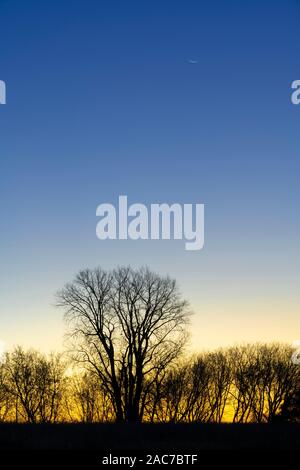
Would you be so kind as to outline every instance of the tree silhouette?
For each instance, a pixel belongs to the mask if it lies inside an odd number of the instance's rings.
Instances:
[[[6,394],[15,408],[15,421],[19,420],[32,423],[45,422],[55,422],[59,421],[65,382],[64,373],[65,367],[60,355],[53,354],[48,357],[34,350],[24,351],[21,347],[17,347],[10,353],[6,353],[4,365]]]
[[[292,347],[275,343],[273,344],[255,344],[232,348],[227,352],[231,357],[231,365],[233,377],[231,391],[233,398],[234,415],[233,422],[271,422],[279,413],[284,404],[290,397],[294,395],[295,389],[299,381],[299,367],[292,363],[291,359],[292,355]]]
[[[72,283],[66,285],[58,294],[58,305],[64,308],[73,344],[73,358],[98,375],[99,382],[111,399],[117,421],[139,421],[143,419],[148,394],[153,383],[157,382],[166,369],[180,354],[185,344],[187,336],[185,329],[189,314],[187,302],[182,299],[177,287],[175,280],[157,275],[146,268],[135,270],[128,267],[122,267],[110,272],[99,269],[81,271]]]

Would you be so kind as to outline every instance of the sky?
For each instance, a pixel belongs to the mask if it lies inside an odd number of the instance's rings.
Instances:
[[[199,350],[252,341],[293,341],[300,338],[299,205],[299,139],[300,107],[291,103],[291,83],[300,77],[299,45],[300,41],[299,19],[300,3],[295,1],[139,1],[0,0],[0,77],[7,85],[7,104],[0,106],[0,339],[9,348],[16,344],[48,351],[62,348],[65,328],[62,312],[55,307],[55,293],[82,268],[100,266],[109,269],[119,265],[148,266],[155,271],[176,278],[193,311],[191,330],[191,349]],[[129,203],[205,203],[205,245],[202,251],[185,251],[183,241],[101,241],[96,238],[96,207],[103,202],[117,203],[118,195],[127,195]]]

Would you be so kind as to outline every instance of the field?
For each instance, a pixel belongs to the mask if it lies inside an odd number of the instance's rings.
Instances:
[[[0,441],[1,463],[21,467],[28,465],[32,468],[42,468],[46,462],[48,468],[64,467],[87,468],[106,467],[107,460],[114,459],[109,463],[125,468],[149,468],[148,462],[150,453],[151,464],[156,467],[162,465],[162,455],[170,467],[171,458],[188,459],[196,455],[196,460],[193,464],[193,468],[204,468],[207,461],[218,466],[223,466],[224,461],[230,462],[233,468],[238,468],[246,461],[248,465],[269,465],[270,459],[275,456],[277,464],[287,467],[300,449],[300,424],[280,424],[267,425],[199,424],[182,425],[166,424],[147,425],[127,424],[120,425],[112,424],[68,424],[50,425],[4,424],[0,425]],[[185,462],[191,464],[190,460]]]
[[[102,452],[108,450],[158,450],[165,451],[180,450],[248,450],[252,449],[273,450],[300,450],[300,424],[280,424],[271,425],[251,424],[246,425],[242,424],[133,424],[62,424],[53,425],[0,424],[0,450],[58,450],[81,451],[89,450]]]

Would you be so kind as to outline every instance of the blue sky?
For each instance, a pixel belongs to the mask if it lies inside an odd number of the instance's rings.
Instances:
[[[299,1],[210,2],[114,1],[37,1],[0,0],[0,78],[7,83],[7,106],[0,106],[0,241],[0,337],[9,347],[16,343],[48,349],[60,347],[63,330],[62,314],[53,307],[54,293],[82,267],[148,264],[152,269],[175,276],[194,310],[192,346],[197,349],[251,340],[278,340],[291,341],[300,337],[299,298],[299,140],[300,107],[290,104],[291,82],[300,78],[299,42]],[[205,249],[200,252],[185,252],[183,242],[153,241],[98,241],[95,235],[97,205],[103,202],[117,202],[118,194],[127,194],[130,202],[205,203]]]

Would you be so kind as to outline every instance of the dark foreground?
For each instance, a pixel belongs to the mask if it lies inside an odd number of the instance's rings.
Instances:
[[[245,424],[123,424],[62,424],[52,425],[0,424],[0,450],[94,450],[117,449],[121,450],[130,449],[159,449],[163,450],[190,449],[198,450],[203,449],[273,449],[300,450],[300,424],[275,424],[271,425]]]
[[[0,450],[2,457],[8,456],[10,463],[14,460],[18,460],[24,464],[27,457],[33,464],[36,457],[37,462],[44,458],[57,462],[61,461],[90,463],[92,468],[95,463],[102,466],[104,457],[137,456],[136,463],[132,468],[141,466],[140,461],[145,462],[147,454],[154,456],[158,454],[196,454],[199,466],[204,454],[211,454],[215,460],[222,454],[234,451],[236,455],[240,452],[246,453],[248,460],[255,459],[255,453],[262,452],[266,454],[275,453],[291,454],[300,450],[300,424],[247,425],[229,424],[192,424],[188,425],[176,424],[147,424],[141,425],[125,424],[121,425],[113,424],[74,424],[42,425],[0,424]],[[285,456],[281,461],[288,463]],[[158,460],[155,465],[160,465]],[[126,467],[130,465],[121,464]]]

